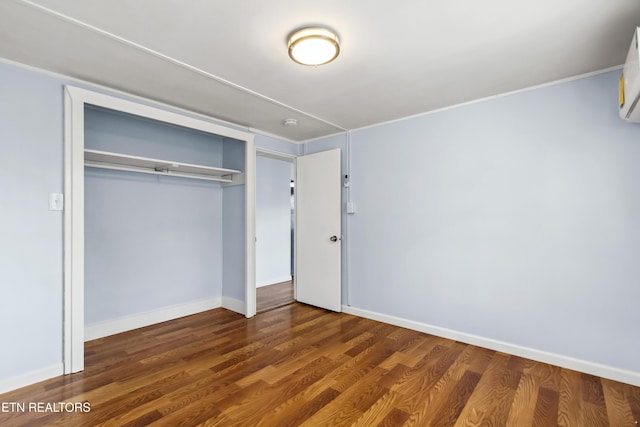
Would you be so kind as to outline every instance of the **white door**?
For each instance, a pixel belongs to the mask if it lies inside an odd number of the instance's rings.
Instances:
[[[296,175],[296,270],[295,274],[296,290],[296,299],[300,302],[335,311],[341,311],[341,184],[340,149],[336,149],[298,157]]]

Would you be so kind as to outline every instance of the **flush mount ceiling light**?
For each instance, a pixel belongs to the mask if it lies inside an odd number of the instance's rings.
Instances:
[[[334,60],[338,55],[340,51],[339,41],[337,35],[331,31],[323,28],[315,27],[310,27],[299,30],[292,34],[289,39],[288,46],[289,55],[292,60],[300,64],[313,66],[326,64]]]

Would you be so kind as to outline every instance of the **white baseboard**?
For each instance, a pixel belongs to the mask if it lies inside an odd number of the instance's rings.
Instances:
[[[449,329],[362,309],[343,305],[341,310],[345,313],[378,321],[465,343],[474,345],[561,367],[617,381],[636,386],[640,386],[640,373],[621,369],[588,361],[530,348]]]
[[[8,379],[0,380],[0,394],[10,391],[42,381],[58,376],[63,375],[63,365],[61,361],[60,363],[47,367],[19,375]]]
[[[209,299],[190,303],[171,306],[138,314],[123,317],[85,326],[85,341],[96,339],[115,334],[186,316],[213,309],[218,308],[222,306],[220,297],[217,297]]]
[[[234,298],[223,296],[222,299],[222,307],[240,314],[245,315],[246,313],[246,307],[245,302]]]
[[[288,276],[284,276],[273,278],[269,278],[271,279],[257,281],[256,286],[256,288],[261,287],[267,286],[284,282],[289,281],[291,281],[291,275],[286,275]]]

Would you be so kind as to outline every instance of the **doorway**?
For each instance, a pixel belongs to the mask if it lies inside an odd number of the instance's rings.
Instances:
[[[294,273],[295,195],[295,157],[260,149],[256,149],[256,168],[256,306],[257,312],[267,311],[294,302]]]
[[[265,157],[288,162],[293,164],[295,203],[295,219],[293,223],[294,241],[293,247],[295,271],[292,272],[293,300],[334,311],[341,311],[342,277],[341,261],[342,257],[341,196],[341,149],[332,149],[298,157],[256,148],[254,160]],[[252,241],[256,248],[271,250],[264,238],[264,234],[258,233]],[[256,291],[263,283],[254,280],[253,295],[247,292],[247,302],[256,302]],[[278,237],[282,243],[287,239],[286,232],[282,232]],[[260,256],[256,250],[256,265],[261,262]],[[262,179],[260,175],[256,174],[257,182]],[[284,175],[281,180],[287,182]]]

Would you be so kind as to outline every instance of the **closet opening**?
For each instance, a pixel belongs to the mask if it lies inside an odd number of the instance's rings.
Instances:
[[[84,341],[222,306],[250,317],[255,314],[255,151],[252,134],[219,125],[186,112],[175,112],[169,107],[155,107],[152,101],[135,102],[66,85],[65,90],[65,199],[64,228],[64,373],[72,373],[84,370]]]

